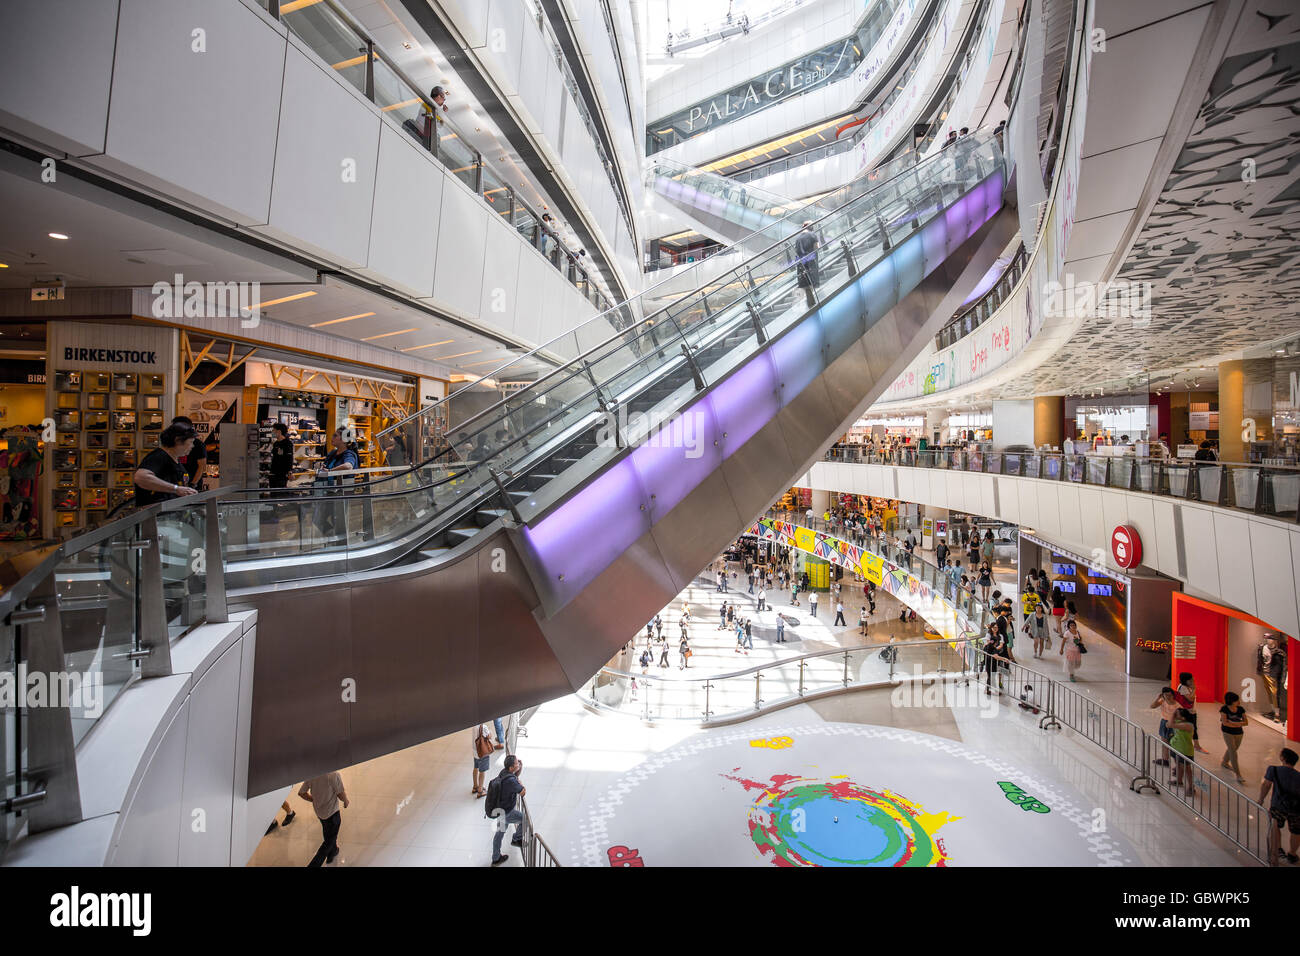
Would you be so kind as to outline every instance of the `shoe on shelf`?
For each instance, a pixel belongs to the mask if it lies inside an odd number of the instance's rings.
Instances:
[[[287,814],[285,818],[280,825],[282,827],[286,827],[296,818],[296,811],[291,810]]]
[[[509,858],[508,855],[502,855],[497,857],[491,861],[491,865],[495,867],[508,861]]]

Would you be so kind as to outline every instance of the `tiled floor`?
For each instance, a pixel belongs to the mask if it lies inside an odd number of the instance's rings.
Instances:
[[[668,772],[648,773],[682,748],[743,747],[744,741],[802,734],[809,740],[847,725],[870,728],[856,735],[872,738],[891,728],[957,744],[976,755],[968,759],[1008,768],[1004,777],[1035,781],[1075,818],[1103,819],[1113,833],[1113,853],[1095,862],[1124,862],[1128,865],[1236,865],[1243,861],[1217,834],[1168,800],[1129,791],[1131,771],[1072,733],[1041,732],[1035,719],[1013,707],[988,708],[978,703],[916,707],[886,689],[833,697],[761,716],[736,727],[702,730],[683,722],[650,726],[633,716],[590,713],[574,695],[541,706],[518,744],[533,825],[564,864],[592,862],[593,830],[605,820],[600,808],[618,800],[632,780],[653,800],[658,786],[665,806],[680,798],[681,779]],[[465,731],[341,771],[353,806],[343,813],[338,866],[488,866],[494,826],[470,792],[470,740]],[[717,629],[717,605],[736,598],[753,613],[749,595],[721,594],[699,581],[663,614],[673,665],[658,674],[666,683],[685,675],[676,668],[676,637],[681,599],[693,607],[691,676],[714,675],[814,650],[882,643],[892,633],[919,640],[922,626],[899,623],[895,599],[878,591],[877,613],[865,639],[855,625],[862,590],[845,579],[846,627],[834,628],[825,613],[801,626],[803,640],[782,646],[756,637],[752,655],[736,654],[733,634]],[[1084,633],[1091,649],[1074,689],[1153,731],[1158,715],[1147,708],[1160,682],[1130,680],[1123,673],[1122,651],[1096,634]],[[307,802],[291,796],[298,818],[264,838],[249,865],[305,865],[318,847],[321,833]],[[766,862],[744,839],[709,858],[698,851],[704,835],[682,826],[673,837],[648,835],[655,863]],[[1283,740],[1271,726],[1251,725],[1241,754],[1247,794],[1255,797],[1261,773]],[[1216,705],[1199,708],[1211,756],[1197,761],[1220,776]],[[1080,863],[1080,848],[1059,828],[1046,844],[1059,849],[1059,859],[1048,853],[1041,862]],[[840,769],[867,784],[879,768],[866,749]],[[968,851],[949,865],[998,863],[993,847],[966,842]],[[872,785],[924,790],[927,785],[896,769]],[[1026,647],[1020,662],[1060,677],[1059,656],[1051,653],[1038,663]],[[641,630],[632,653],[622,653],[610,664],[640,673],[637,658],[646,641]],[[973,825],[991,811],[986,803],[964,807]],[[491,775],[500,771],[503,753],[493,756]],[[510,866],[520,865],[519,851],[508,849]]]

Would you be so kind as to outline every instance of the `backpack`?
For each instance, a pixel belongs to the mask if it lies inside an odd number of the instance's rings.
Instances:
[[[501,777],[499,776],[494,778],[488,783],[484,806],[485,816],[490,818],[494,816],[494,812],[501,808],[501,792],[502,788]]]

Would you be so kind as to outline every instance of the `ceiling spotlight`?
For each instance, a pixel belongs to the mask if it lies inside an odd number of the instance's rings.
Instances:
[[[67,240],[69,237],[65,234],[60,233],[56,232],[51,232],[47,234],[51,238],[58,240]]]

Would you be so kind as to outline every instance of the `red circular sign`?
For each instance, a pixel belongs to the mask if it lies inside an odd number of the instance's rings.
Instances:
[[[1113,530],[1111,538],[1111,551],[1117,566],[1123,569],[1130,569],[1139,565],[1142,557],[1142,549],[1140,537],[1136,529],[1130,525],[1119,525]]]

